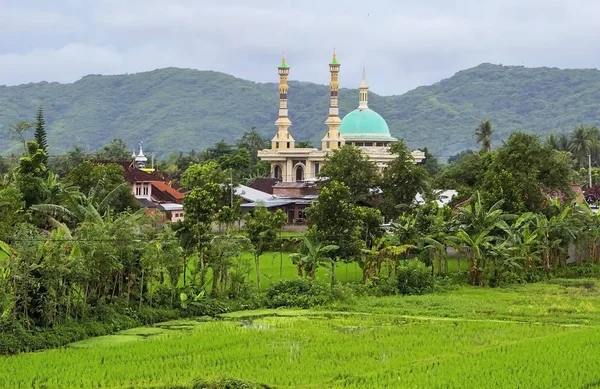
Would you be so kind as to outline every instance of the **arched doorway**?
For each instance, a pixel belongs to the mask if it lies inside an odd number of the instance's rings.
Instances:
[[[300,165],[300,164],[296,166],[295,171],[295,181],[303,181],[304,179],[304,169],[303,165]]]
[[[273,178],[281,180],[282,178],[282,169],[280,165],[275,165],[273,171]]]

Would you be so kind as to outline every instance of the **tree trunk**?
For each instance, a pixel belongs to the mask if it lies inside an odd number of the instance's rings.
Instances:
[[[331,287],[333,288],[336,282],[335,273],[335,261],[332,260],[331,263],[331,275],[330,273],[331,281]]]
[[[219,266],[214,266],[213,268],[213,272],[212,287],[211,294],[213,297],[218,295],[218,281],[220,274],[218,267]]]
[[[139,310],[141,310],[143,297],[143,293],[144,279],[144,271],[142,271],[142,273],[140,285],[140,289],[139,306]]]
[[[183,284],[184,288],[186,285],[187,267],[188,261],[187,257],[184,257],[183,274]]]
[[[200,255],[201,272],[200,277],[201,275],[200,284],[203,289],[206,282],[206,265],[204,261],[204,250],[201,250]]]
[[[283,255],[281,251],[280,252],[280,272],[279,270],[280,276],[280,280],[284,279],[283,278]]]
[[[260,255],[255,255],[255,263],[257,282],[257,288],[259,291],[261,287],[260,278]]]

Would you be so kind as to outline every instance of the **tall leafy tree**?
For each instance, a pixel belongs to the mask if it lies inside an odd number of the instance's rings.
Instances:
[[[318,199],[307,210],[308,225],[317,240],[326,245],[336,245],[340,248],[330,255],[331,259],[331,282],[335,284],[335,259],[340,258],[347,261],[359,258],[363,245],[360,234],[361,230],[361,212],[355,204],[349,188],[341,182],[333,181],[322,189]]]
[[[575,128],[571,134],[569,142],[568,149],[573,155],[576,159],[579,167],[587,166],[587,157],[591,152],[594,144],[594,140],[591,132],[584,126],[582,125]]]
[[[103,160],[117,161],[130,160],[131,158],[131,151],[123,140],[119,138],[114,138],[99,151],[97,153],[97,158]]]
[[[260,163],[258,156],[258,151],[270,147],[269,141],[261,137],[261,135],[257,132],[255,127],[251,127],[251,131],[246,131],[240,138],[236,143],[238,148],[243,148],[247,150],[251,160],[252,165],[254,166]]]
[[[400,141],[394,143],[389,150],[397,156],[388,166],[384,171],[381,183],[381,188],[383,192],[383,201],[380,207],[384,215],[391,219],[397,217],[401,212],[401,207],[410,207],[414,202],[415,197],[417,193],[424,193],[428,191],[427,178],[427,172],[424,167],[414,164],[414,160],[410,152],[404,142]]]
[[[23,153],[27,153],[28,149],[27,145],[26,134],[34,125],[34,123],[23,120],[20,120],[10,126],[9,131],[12,135],[13,139],[18,140],[23,146]]]
[[[334,182],[343,183],[348,189],[353,202],[366,199],[371,196],[371,191],[377,186],[378,178],[376,167],[369,159],[367,155],[359,148],[353,146],[347,145],[335,150],[327,156],[322,168],[321,168],[319,176],[327,180],[326,185],[330,182]]]
[[[483,120],[478,126],[475,132],[475,137],[477,142],[481,145],[482,151],[489,152],[491,148],[493,129],[492,122],[489,120]]]
[[[486,204],[490,206],[498,201],[503,200],[503,210],[510,213],[538,212],[548,205],[547,200],[548,195],[560,193],[566,196],[572,195],[570,187],[574,174],[570,166],[568,155],[564,152],[560,152],[540,143],[539,136],[515,131],[509,138],[503,147],[499,148],[488,168],[479,187],[482,197],[486,199]]]
[[[261,284],[260,279],[261,275],[260,270],[260,256],[265,252],[275,247],[278,235],[280,231],[287,219],[285,214],[280,209],[272,213],[263,206],[259,206],[253,212],[246,215],[244,229],[247,236],[252,245],[254,257],[257,279],[257,286],[260,290]]]
[[[40,106],[37,111],[35,123],[35,129],[34,138],[37,143],[39,148],[45,152],[44,164],[48,165],[47,164],[48,160],[48,152],[47,135],[45,127],[45,123],[44,114],[42,106]]]

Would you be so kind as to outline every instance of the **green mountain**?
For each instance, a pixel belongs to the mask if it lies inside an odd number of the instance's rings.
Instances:
[[[277,114],[277,85],[273,83],[257,83],[216,72],[174,68],[168,68],[143,73],[111,76],[89,75],[71,84],[41,82],[15,86],[0,86],[0,150],[8,151],[17,147],[10,139],[9,126],[18,120],[33,120],[38,105],[44,105],[51,153],[61,153],[75,145],[85,146],[89,150],[96,150],[113,138],[120,137],[133,147],[143,140],[147,150],[162,153],[202,149],[230,136],[236,138],[253,127],[269,139],[275,132],[274,122]],[[427,147],[444,158],[474,145],[473,130],[482,119],[491,119],[495,126],[495,142],[517,129],[544,134],[571,130],[577,124],[598,124],[600,120],[600,70],[564,70],[553,68],[531,68],[483,64],[466,70],[430,86],[423,86],[399,96],[382,96],[371,94],[369,104],[388,121],[393,135],[405,139],[411,147]],[[324,123],[327,113],[328,87],[323,85],[291,81],[290,85],[289,102],[293,136],[298,140],[312,140],[316,145],[326,130]],[[357,89],[341,89],[340,94],[341,113],[346,114],[357,106]]]

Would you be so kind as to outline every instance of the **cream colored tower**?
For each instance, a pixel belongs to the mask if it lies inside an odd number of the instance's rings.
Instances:
[[[339,97],[338,93],[339,89],[339,72],[341,64],[337,60],[335,50],[334,50],[332,62],[329,64],[330,76],[330,84],[329,115],[325,122],[328,127],[328,130],[326,134],[322,139],[322,150],[330,150],[339,148],[344,144],[344,140],[339,131],[339,128],[342,122],[339,116]]]
[[[290,67],[286,64],[285,56],[283,56],[281,64],[278,67],[278,72],[280,79],[279,88],[279,111],[278,118],[275,123],[278,129],[277,134],[272,138],[271,145],[271,150],[286,149],[294,149],[294,145],[295,141],[289,132],[289,128],[292,124],[288,116],[288,89],[289,89],[287,81]]]

